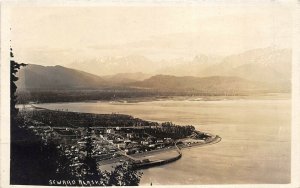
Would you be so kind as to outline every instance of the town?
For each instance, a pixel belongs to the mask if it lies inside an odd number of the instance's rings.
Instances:
[[[146,121],[128,115],[118,114],[97,114],[70,112],[66,110],[50,110],[32,106],[31,108],[24,109],[20,111],[19,116],[24,122],[23,127],[29,130],[42,139],[44,144],[53,144],[67,160],[69,168],[72,168],[72,173],[80,175],[83,166],[82,160],[88,155],[95,159],[99,169],[102,166],[112,165],[126,161],[141,168],[145,164],[163,164],[147,159],[140,160],[139,156],[149,153],[158,151],[163,152],[170,150],[174,150],[201,144],[209,143],[218,140],[217,136],[212,135],[198,131],[191,125],[185,126],[176,125],[170,122],[161,123]],[[178,150],[178,155],[174,159],[179,159],[182,153]],[[87,147],[91,149],[88,154]],[[173,159],[168,160],[173,162]]]

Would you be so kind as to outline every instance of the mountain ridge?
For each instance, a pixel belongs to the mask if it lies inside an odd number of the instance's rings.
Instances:
[[[19,80],[17,83],[18,88],[23,89],[52,89],[75,88],[92,88],[102,86],[107,82],[100,77],[86,72],[74,69],[67,68],[59,65],[53,66],[44,66],[32,64],[28,64],[25,68],[22,68],[19,72],[18,77],[19,75]]]
[[[141,88],[148,89],[152,89],[172,91],[194,91],[209,92],[214,93],[212,92],[229,91],[244,91],[261,90],[265,90],[272,89],[261,83],[255,82],[244,79],[239,77],[229,76],[216,76],[204,77],[184,76],[180,77],[171,75],[155,75],[146,80],[133,83],[131,86]]]
[[[201,90],[211,91],[229,88],[239,90],[265,90],[263,89],[278,91],[290,92],[291,84],[291,59],[292,51],[288,49],[265,48],[250,50],[243,53],[233,55],[220,59],[219,57],[200,55],[196,57],[191,61],[186,61],[182,59],[177,59],[176,63],[164,62],[169,65],[161,65],[163,68],[154,73],[149,73],[155,69],[151,65],[152,61],[142,56],[132,56],[124,58],[105,58],[101,60],[102,70],[104,73],[108,67],[109,69],[108,73],[116,68],[116,74],[106,75],[99,76],[89,72],[85,72],[83,68],[77,71],[76,67],[70,68],[64,67],[59,65],[53,66],[30,65],[20,70],[20,81],[17,83],[20,89],[30,89],[34,88],[51,89],[67,89],[71,88],[76,89],[94,89],[115,87],[116,88],[138,88],[147,89],[170,90]],[[99,64],[94,63],[95,66],[89,68],[96,71]],[[143,68],[145,61],[147,66]],[[147,67],[151,69],[147,71]],[[112,66],[109,64],[113,62]],[[122,70],[124,72],[117,72]]]

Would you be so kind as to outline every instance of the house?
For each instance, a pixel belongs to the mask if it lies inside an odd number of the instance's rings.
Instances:
[[[115,139],[120,142],[124,142],[124,139],[120,138]]]
[[[173,140],[170,138],[164,138],[165,142],[167,143],[171,143]]]
[[[128,140],[124,140],[124,143],[129,143],[127,144],[131,143],[131,140],[127,139]]]
[[[128,138],[133,138],[134,137],[133,133],[127,133],[126,136]]]
[[[113,134],[116,132],[112,129],[106,129],[106,133]]]
[[[118,143],[117,146],[120,150],[120,148],[125,148],[126,144],[124,143]]]
[[[146,145],[150,144],[149,143],[148,141],[141,141],[141,144]]]
[[[77,143],[81,145],[83,145],[87,143],[86,141],[78,141]]]

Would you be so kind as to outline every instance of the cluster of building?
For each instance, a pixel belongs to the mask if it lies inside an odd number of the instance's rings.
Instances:
[[[80,127],[76,128],[64,127],[56,127],[50,126],[38,121],[32,120],[27,128],[30,129],[43,140],[45,144],[52,142],[56,145],[59,150],[71,161],[71,165],[76,169],[76,166],[80,167],[82,159],[86,157],[87,153],[86,149],[87,139],[90,139],[92,146],[92,157],[96,159],[99,162],[107,160],[118,159],[122,160],[122,157],[137,153],[141,153],[153,150],[162,149],[169,147],[174,146],[174,140],[170,138],[165,138],[159,139],[154,136],[147,134],[144,127],[95,127],[90,127],[91,131],[88,133],[86,128]]]
[[[65,159],[66,164],[61,164],[62,168],[69,167],[74,175],[79,177],[85,173],[86,159],[92,159],[97,163],[99,168],[124,161],[125,160],[130,161],[133,166],[139,167],[150,165],[161,164],[162,162],[157,163],[141,157],[147,152],[158,150],[164,150],[171,147],[178,150],[183,147],[190,147],[194,145],[209,142],[209,139],[213,139],[211,135],[204,133],[195,130],[193,126],[178,126],[171,123],[160,124],[153,122],[149,122],[134,118],[130,116],[122,115],[100,115],[69,112],[64,112],[36,109],[29,112],[24,111],[22,115],[24,120],[23,126],[33,132],[42,140],[44,144],[54,144],[63,158]],[[181,151],[177,156],[163,162],[163,163],[175,161],[181,157]]]

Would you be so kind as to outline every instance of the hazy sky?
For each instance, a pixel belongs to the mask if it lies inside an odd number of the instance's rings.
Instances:
[[[238,53],[251,49],[273,46],[280,48],[290,48],[292,44],[292,12],[289,6],[276,3],[269,3],[262,5],[242,5],[235,4],[218,6],[214,5],[184,6],[186,5],[174,6],[117,6],[79,7],[16,7],[11,9],[11,38],[16,58],[28,63],[47,65],[67,65],[75,61],[99,58],[106,56],[142,55],[155,60],[178,58],[186,58],[191,59],[198,54],[226,55]]]

